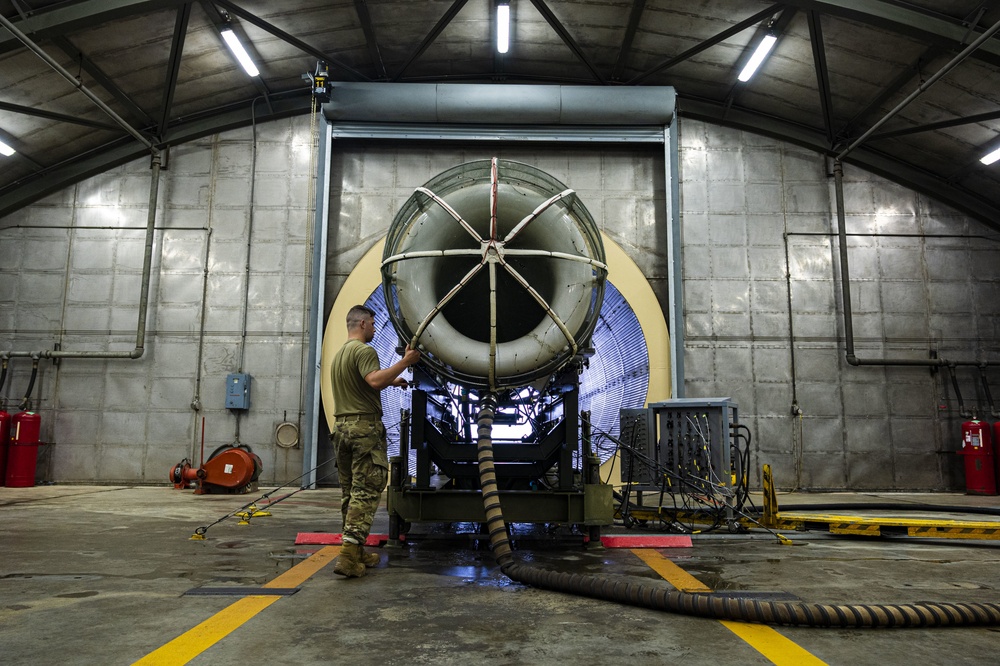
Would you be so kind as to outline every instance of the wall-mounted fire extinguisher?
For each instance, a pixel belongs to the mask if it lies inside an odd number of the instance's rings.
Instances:
[[[37,413],[29,411],[20,411],[12,417],[10,427],[10,436],[4,480],[7,487],[31,487],[35,485],[35,480],[40,433],[41,419]],[[37,375],[38,359],[33,360],[33,367],[28,389],[20,406],[26,410],[29,404],[30,396]]]
[[[0,486],[5,484],[6,465],[10,436],[11,415],[6,411],[5,406],[0,408]],[[6,379],[8,368],[8,358],[4,357],[2,360],[2,369],[0,369],[0,390],[1,392]]]
[[[994,460],[994,451],[990,424],[973,417],[973,419],[962,424],[962,445],[959,453],[965,458],[966,494],[987,495],[997,495],[996,476],[996,470]]]
[[[41,418],[36,412],[22,411],[13,416],[11,424],[11,437],[4,483],[8,487],[31,487],[35,485],[35,479],[39,441]]]

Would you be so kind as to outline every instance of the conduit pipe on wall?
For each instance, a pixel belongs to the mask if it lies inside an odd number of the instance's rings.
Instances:
[[[38,357],[33,357],[32,369],[28,386],[20,404],[19,405],[19,409],[24,410],[28,408],[31,394],[33,390],[37,376],[38,370]]]
[[[158,188],[161,156],[156,152],[152,157],[152,168],[145,242],[143,268],[141,282],[138,317],[135,346],[134,350],[117,352],[107,351],[74,351],[52,350],[30,351],[1,351],[0,357],[26,357],[51,359],[62,358],[111,359],[138,359],[143,355],[151,273],[153,243],[155,231],[156,210],[158,199]]]
[[[978,368],[978,370],[985,396],[989,409],[990,415],[995,418],[1000,416],[1000,412],[997,411],[991,392],[984,368],[985,366],[981,364]],[[2,380],[0,380],[0,387],[2,387]]]
[[[143,356],[152,252],[161,157],[159,150],[141,133],[130,125],[105,103],[5,17],[0,14],[0,24],[31,51],[47,64],[64,79],[86,96],[117,124],[150,151],[152,156],[152,172],[146,235],[144,260],[135,349],[127,352],[80,352],[56,350],[46,350],[31,352],[0,352],[7,357],[61,358],[124,359],[136,359]]]
[[[959,416],[965,418],[969,418],[973,416],[973,412],[966,410],[955,370],[955,368],[951,365],[945,366],[945,370],[949,377],[953,387],[958,405]]]
[[[997,365],[997,362],[979,361],[950,360],[943,358],[913,359],[887,358],[859,358],[855,353],[848,253],[843,184],[843,165],[840,159],[835,159],[834,164],[835,192],[842,295],[843,301],[846,361],[853,366],[890,366],[931,367],[980,366]]]

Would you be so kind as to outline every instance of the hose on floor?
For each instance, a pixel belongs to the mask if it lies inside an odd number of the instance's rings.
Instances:
[[[700,593],[683,592],[641,582],[630,582],[626,579],[554,571],[517,562],[512,553],[499,497],[492,445],[492,425],[497,406],[496,397],[491,394],[481,400],[477,417],[478,431],[477,454],[482,494],[491,548],[501,571],[511,580],[538,588],[564,592],[641,607],[709,618],[779,625],[870,628],[1000,625],[1000,603],[954,603],[924,602],[912,604],[870,605],[855,604],[843,605],[773,601]]]

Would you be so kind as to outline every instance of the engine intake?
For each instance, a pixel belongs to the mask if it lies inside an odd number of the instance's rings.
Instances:
[[[382,263],[383,289],[391,321],[401,338],[424,351],[424,364],[444,378],[462,385],[493,390],[527,385],[557,371],[588,346],[601,306],[607,271],[603,246],[596,224],[575,192],[548,174],[522,163],[495,158],[462,164],[445,171],[418,188],[400,210],[389,229]]]

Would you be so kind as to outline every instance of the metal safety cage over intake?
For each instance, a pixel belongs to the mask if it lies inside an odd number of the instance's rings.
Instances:
[[[391,321],[403,341],[424,351],[423,361],[438,377],[466,386],[494,390],[528,385],[552,374],[587,348],[602,304],[607,268],[598,227],[574,191],[544,172],[524,164],[495,158],[462,164],[443,172],[417,189],[396,215],[388,233],[382,264],[383,289]]]

